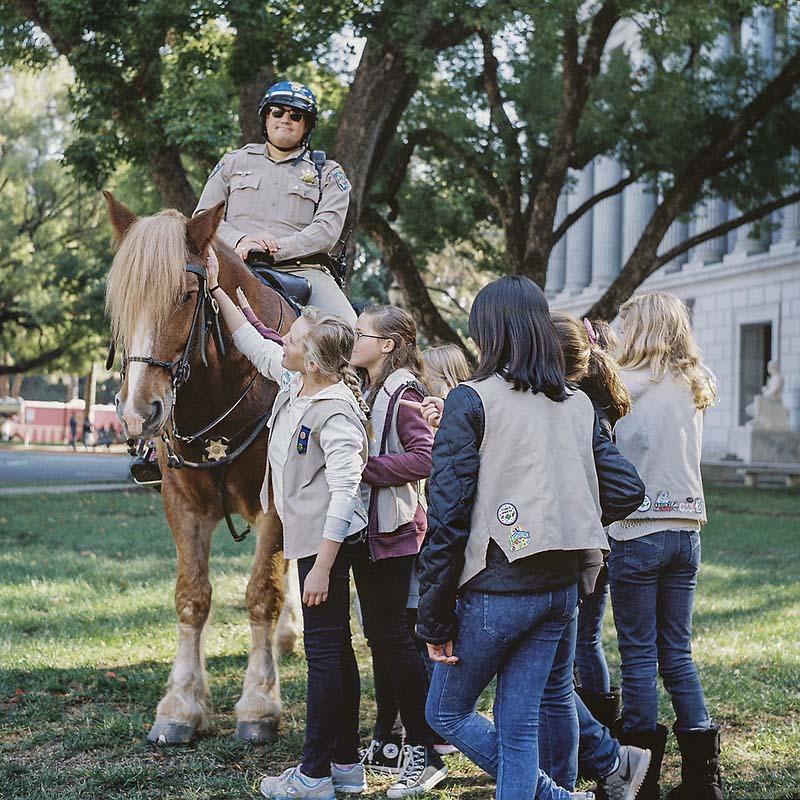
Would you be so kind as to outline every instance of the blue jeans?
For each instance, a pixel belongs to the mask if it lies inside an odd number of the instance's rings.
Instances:
[[[695,531],[666,530],[625,541],[611,540],[611,551],[608,563],[612,602],[621,659],[623,714],[623,729],[626,733],[655,730],[658,720],[657,671],[660,673],[676,714],[676,730],[686,731],[711,727],[711,722],[691,652],[691,627],[693,603],[701,557],[700,535]]]
[[[540,768],[549,775],[554,782],[570,791],[574,790],[578,772],[578,745],[580,741],[583,760],[581,766],[584,774],[603,777],[613,771],[620,745],[611,735],[609,731],[594,718],[574,690],[573,673],[572,668],[578,624],[577,608],[573,618],[565,629],[558,647],[555,660],[546,685],[541,704],[539,740]]]
[[[436,663],[426,706],[427,719],[434,729],[497,780],[496,799],[504,800],[568,800],[569,793],[556,785],[539,767],[538,736],[540,703],[564,630],[572,619],[577,602],[577,585],[573,585],[551,592],[507,595],[465,591],[457,604],[459,631],[453,648],[460,661],[453,666]],[[497,678],[493,722],[476,711],[477,700],[496,674]]]
[[[602,644],[603,621],[608,597],[608,570],[605,564],[597,577],[594,592],[585,596],[578,609],[578,627],[575,660],[582,690],[598,694],[610,693],[610,680],[608,668]]]

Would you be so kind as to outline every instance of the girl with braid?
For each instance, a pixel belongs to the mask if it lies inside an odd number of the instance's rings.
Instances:
[[[334,800],[336,791],[357,795],[367,788],[358,755],[360,679],[351,642],[349,584],[352,548],[341,546],[346,539],[357,536],[367,523],[359,492],[362,471],[368,455],[367,421],[369,410],[359,392],[358,381],[348,363],[354,344],[353,330],[344,320],[308,306],[294,323],[282,343],[277,333],[265,328],[256,329],[218,284],[219,266],[212,250],[207,270],[210,289],[238,347],[262,374],[283,387],[276,397],[269,423],[268,468],[260,498],[266,512],[271,496],[284,528],[284,558],[296,559],[303,605],[305,655],[308,663],[306,727],[302,761],[279,776],[262,779],[261,794],[275,800]],[[239,289],[239,299],[246,307],[246,299]]]
[[[353,568],[361,606],[365,631],[372,653],[378,711],[374,739],[362,758],[367,769],[397,774],[396,782],[386,791],[389,799],[422,795],[445,778],[448,769],[434,748],[439,740],[424,719],[428,675],[408,624],[407,607],[416,559],[427,530],[424,483],[430,472],[433,434],[420,413],[419,404],[425,395],[422,357],[417,345],[415,320],[404,310],[390,306],[368,308],[358,318],[355,330],[356,341],[351,362],[361,372],[374,430],[361,487],[362,500],[368,511],[367,539],[361,544]],[[393,729],[398,708],[405,731],[405,744]]]

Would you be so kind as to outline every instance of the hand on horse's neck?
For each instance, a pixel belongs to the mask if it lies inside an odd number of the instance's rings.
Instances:
[[[297,396],[312,396],[336,384],[339,381],[333,381],[327,378],[323,378],[318,372],[309,372],[303,373],[303,384]]]

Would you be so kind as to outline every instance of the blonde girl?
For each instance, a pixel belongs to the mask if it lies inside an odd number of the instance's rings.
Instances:
[[[462,349],[453,343],[429,348],[422,352],[426,373],[428,390],[430,394],[437,397],[446,398],[447,394],[461,382],[468,380],[471,374],[471,369]]]
[[[296,559],[303,602],[304,640],[308,669],[305,741],[301,763],[276,777],[263,778],[261,793],[275,800],[313,799],[334,800],[336,790],[355,795],[366,788],[363,768],[358,762],[359,673],[352,647],[349,620],[349,576],[351,561],[343,540],[365,528],[366,518],[358,494],[362,470],[367,457],[366,408],[348,361],[355,341],[351,327],[338,317],[307,307],[292,326],[282,346],[253,327],[219,285],[219,265],[212,250],[208,265],[209,286],[237,346],[263,375],[284,386],[276,398],[269,424],[268,468],[261,494],[262,507],[267,511],[270,491],[284,529],[284,557]],[[246,298],[238,288],[239,302],[246,307]]]
[[[700,530],[707,518],[700,468],[704,410],[717,400],[713,375],[703,362],[692,332],[687,307],[675,296],[652,292],[631,299],[620,308],[621,332],[619,363],[634,406],[632,412],[620,420],[615,429],[618,449],[636,466],[647,488],[644,502],[630,518],[610,526],[611,552],[609,558],[610,587],[621,658],[623,710],[621,740],[654,751],[651,772],[639,798],[658,798],[658,769],[668,733],[658,722],[657,676],[660,672],[677,717],[674,727],[682,758],[682,784],[670,793],[671,800],[695,798],[718,800],[723,797],[719,769],[719,730],[711,721],[691,653],[691,624],[693,603],[701,555]]]

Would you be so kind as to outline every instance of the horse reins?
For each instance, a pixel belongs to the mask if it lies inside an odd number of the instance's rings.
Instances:
[[[269,411],[246,425],[231,437],[203,438],[234,411],[251,391],[259,375],[257,369],[252,375],[244,390],[233,404],[215,419],[193,434],[180,435],[176,422],[177,390],[188,382],[191,376],[190,355],[199,344],[202,364],[207,367],[206,338],[209,328],[213,327],[220,355],[225,357],[225,348],[219,318],[219,306],[208,290],[206,271],[203,267],[187,262],[186,272],[196,275],[200,286],[189,333],[182,354],[172,362],[161,361],[151,356],[123,355],[121,377],[123,381],[129,364],[136,362],[168,371],[172,382],[172,399],[169,430],[162,431],[161,438],[167,450],[167,466],[174,469],[219,470],[216,481],[222,507],[231,536],[236,541],[242,541],[250,531],[250,524],[241,534],[236,531],[226,499],[225,482],[228,466],[240,455],[248,449],[263,431],[270,417]],[[172,438],[188,445],[200,441],[205,444],[211,442],[205,449],[210,460],[198,462],[188,461],[174,450]],[[106,364],[107,369],[111,368],[116,352],[112,340]],[[282,327],[284,316],[284,304],[280,303],[279,331]],[[243,435],[242,441],[229,453],[228,447]],[[198,344],[193,342],[199,337]]]

